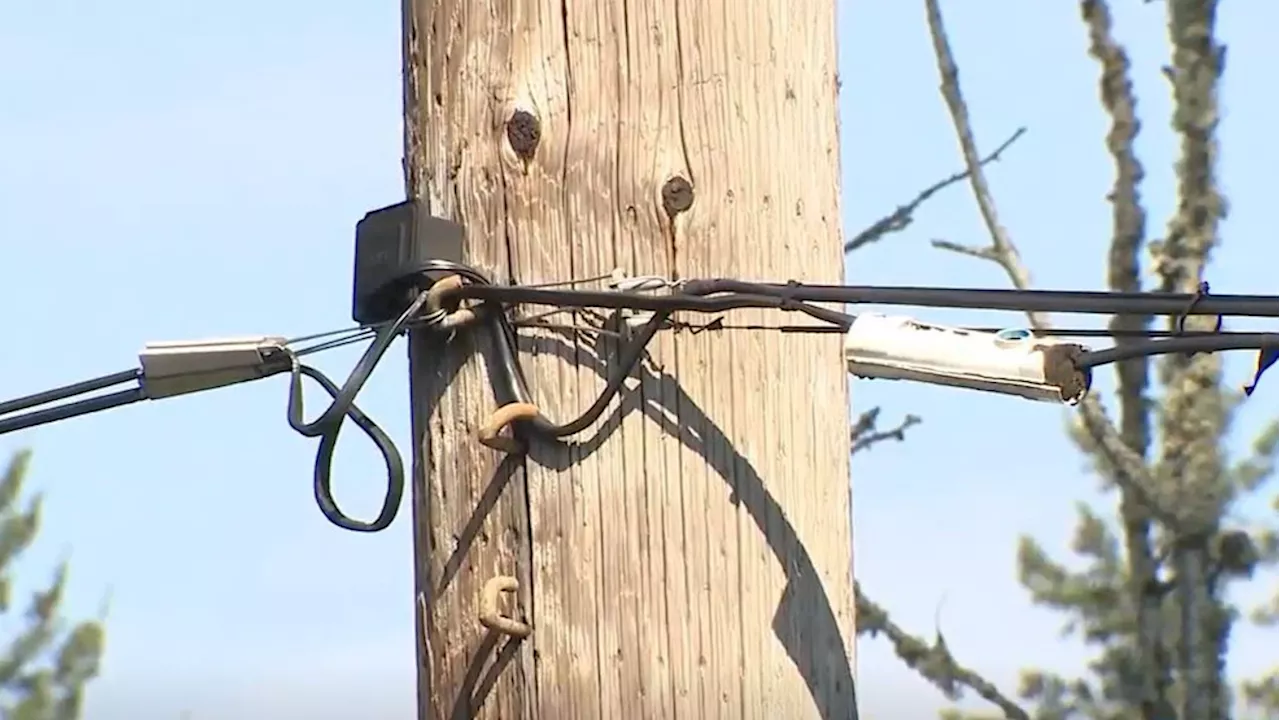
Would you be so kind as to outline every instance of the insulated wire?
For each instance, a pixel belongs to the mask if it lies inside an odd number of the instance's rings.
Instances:
[[[1084,353],[1076,362],[1080,368],[1090,368],[1136,358],[1175,353],[1192,353],[1244,349],[1251,349],[1264,351],[1277,349],[1278,341],[1277,333],[1231,333],[1227,334],[1207,334],[1194,337],[1176,337],[1136,341],[1106,349]]]
[[[341,528],[358,532],[375,532],[383,530],[393,522],[402,500],[404,487],[404,463],[397,447],[386,433],[355,406],[354,400],[383,356],[408,322],[417,316],[429,297],[422,291],[395,321],[381,326],[376,330],[373,340],[340,388],[322,372],[298,361],[298,352],[290,352],[291,367],[287,409],[287,417],[290,427],[303,437],[321,437],[314,464],[313,483],[316,501],[321,511],[329,521]],[[384,459],[386,474],[385,491],[381,510],[373,521],[363,521],[352,518],[340,509],[332,494],[332,463],[338,436],[344,418],[350,418],[373,442]],[[331,398],[330,405],[314,420],[308,423],[304,418],[302,380],[304,376],[316,380]]]
[[[688,280],[680,289],[685,294],[700,296],[728,293],[770,294],[800,301],[857,304],[876,304],[1078,314],[1187,315],[1280,317],[1280,303],[1275,296],[1123,292],[1068,291],[1031,290],[811,285],[799,283],[756,283],[725,279]]]
[[[764,294],[743,293],[721,298],[699,298],[676,295],[658,296],[633,293],[580,290],[550,290],[533,288],[528,291],[565,301],[551,304],[567,307],[580,300],[584,307],[613,307],[617,309],[644,309],[654,311],[652,317],[632,335],[621,351],[619,359],[607,378],[604,388],[589,407],[574,419],[557,423],[540,414],[522,423],[522,427],[544,437],[561,438],[576,434],[589,427],[602,415],[644,355],[647,345],[675,311],[680,309],[714,312],[750,307],[771,307],[800,312],[846,330],[854,319],[847,314],[810,304]],[[490,307],[487,313],[482,311],[483,320],[488,325],[497,355],[499,385],[493,389],[499,405],[525,403],[534,405],[520,362],[515,330],[504,309]],[[473,268],[447,261],[434,261],[426,272],[454,272],[471,283],[462,287],[455,296],[468,296],[468,289],[493,290],[499,295],[513,286],[493,286],[486,276]]]
[[[457,274],[467,283],[444,294],[445,301],[476,300],[475,317],[489,328],[497,353],[495,396],[500,404],[533,402],[519,359],[516,325],[549,325],[538,320],[564,310],[594,308],[649,311],[653,315],[641,326],[623,334],[586,326],[570,326],[584,331],[626,336],[620,355],[595,401],[574,419],[560,424],[540,415],[519,424],[522,429],[544,437],[563,438],[585,430],[602,415],[639,362],[652,338],[662,330],[772,329],[787,332],[847,332],[856,316],[819,306],[815,302],[896,305],[1074,313],[1196,315],[1275,317],[1280,313],[1275,297],[1239,295],[1187,295],[1164,293],[1103,293],[754,283],[728,279],[705,279],[680,282],[658,281],[623,292],[563,288],[610,277],[530,286],[496,286],[477,269],[449,261],[431,261],[424,267],[423,287],[431,288],[430,274]],[[288,422],[303,437],[320,437],[314,469],[315,499],[325,517],[340,528],[362,532],[382,531],[394,520],[404,492],[404,462],[391,438],[355,406],[354,400],[394,340],[409,328],[435,332],[447,327],[448,312],[434,306],[422,313],[431,296],[422,289],[394,321],[305,335],[287,340],[285,352],[290,362]],[[1277,333],[1144,331],[1125,333],[1102,329],[1031,330],[1034,335],[1143,338],[1115,347],[1082,353],[1077,364],[1083,369],[1150,355],[1244,349],[1260,349],[1259,375],[1268,356],[1273,363],[1277,347]],[[341,426],[347,417],[369,436],[383,456],[387,477],[382,509],[373,521],[354,520],[339,509],[331,490],[331,464]],[[719,313],[738,308],[771,308],[800,312],[826,323],[819,326],[732,326],[717,319],[703,325],[672,322],[674,312]],[[0,420],[1,433],[113,407],[146,398],[141,387]],[[0,416],[141,378],[141,372],[133,370],[0,403]],[[369,345],[341,387],[299,358],[370,340]],[[332,400],[313,422],[304,420],[302,378],[313,378]],[[556,309],[530,317],[511,318],[507,310],[521,304],[551,305]],[[640,293],[663,286],[672,291],[664,294]]]

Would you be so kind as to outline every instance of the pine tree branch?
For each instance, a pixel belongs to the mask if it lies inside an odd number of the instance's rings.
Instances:
[[[7,642],[0,655],[0,717],[16,720],[76,720],[81,714],[85,686],[98,672],[103,640],[102,626],[97,623],[81,623],[64,637],[60,607],[65,592],[68,574],[67,563],[58,564],[49,586],[33,593],[25,617],[26,623]],[[40,501],[38,495],[29,502],[25,510],[17,507],[31,453],[25,451],[17,454],[10,462],[0,482],[0,595],[8,595],[10,562],[31,545],[39,528]],[[8,610],[6,597],[3,604],[0,613]]]
[[[1257,679],[1245,682],[1242,688],[1245,704],[1260,713],[1259,717],[1264,717],[1270,720],[1280,718],[1280,672],[1274,669]]]
[[[914,212],[937,193],[970,177],[970,171],[966,169],[957,172],[922,190],[907,204],[898,206],[893,212],[883,217],[857,234],[844,244],[844,254],[849,254],[886,236],[906,229],[914,220]],[[979,167],[998,161],[1003,153],[1026,133],[1026,127],[1021,127],[989,154],[978,161]]]
[[[892,643],[896,655],[909,667],[938,688],[950,699],[958,699],[962,687],[966,687],[1001,710],[1007,720],[1030,720],[1030,716],[992,683],[974,671],[957,663],[939,634],[936,641],[931,644],[909,633],[892,621],[885,610],[865,595],[859,584],[855,580],[855,597],[857,605],[858,627],[856,633],[873,637],[882,634]]]
[[[1270,719],[1280,718],[1280,667],[1273,667],[1256,679],[1245,681],[1242,688],[1246,704]],[[1274,628],[1280,620],[1280,595],[1274,589],[1269,603],[1255,608],[1250,615],[1251,622],[1259,627]],[[1273,525],[1262,533],[1266,537],[1260,541],[1267,546],[1264,553],[1271,564],[1275,563],[1277,552],[1277,542],[1276,529]],[[1280,498],[1273,497],[1271,507],[1273,514],[1280,509]]]

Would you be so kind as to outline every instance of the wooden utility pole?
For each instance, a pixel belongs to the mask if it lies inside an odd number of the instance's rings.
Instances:
[[[412,341],[415,450],[414,514],[419,618],[419,716],[424,719],[701,718],[855,719],[847,384],[839,335],[724,329],[662,333],[629,388],[602,421],[566,445],[534,441],[527,456],[507,456],[478,444],[474,433],[496,408],[485,369],[490,352],[483,333],[463,331],[446,343],[421,335]],[[499,279],[529,284],[600,276],[619,266],[634,275],[842,281],[834,0],[716,3],[669,0],[404,0],[406,184],[410,196],[429,198],[433,212],[466,225],[468,262]],[[522,331],[523,362],[542,413],[560,422],[579,415],[599,392],[613,352],[573,333]],[[499,599],[499,609],[533,628],[524,640],[488,629],[479,622],[484,586],[501,575],[514,577],[520,588]],[[773,310],[731,313],[727,324],[796,324],[796,315]]]

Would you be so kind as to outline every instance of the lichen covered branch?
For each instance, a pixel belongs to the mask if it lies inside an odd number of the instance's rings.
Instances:
[[[1136,292],[1142,290],[1140,257],[1144,240],[1146,218],[1138,190],[1144,173],[1134,149],[1134,141],[1140,129],[1127,54],[1114,37],[1110,9],[1105,0],[1084,0],[1079,7],[1089,34],[1089,55],[1100,64],[1099,92],[1102,105],[1111,120],[1105,143],[1114,163],[1115,179],[1108,197],[1112,205],[1112,237],[1108,254],[1108,288],[1118,292]],[[1171,659],[1161,633],[1161,610],[1164,597],[1152,546],[1150,510],[1137,494],[1121,489],[1120,512],[1128,565],[1128,594],[1135,609],[1137,649],[1140,658],[1139,701],[1144,720],[1160,720],[1170,712]],[[1116,364],[1120,438],[1129,449],[1145,459],[1151,442],[1148,400],[1146,394],[1149,382],[1147,359],[1134,359]],[[1116,345],[1131,341],[1125,337],[1150,326],[1150,316],[1118,315],[1111,320],[1110,327],[1118,333]]]
[[[1230,411],[1221,391],[1221,360],[1215,355],[1167,356],[1160,364],[1160,379],[1166,390],[1160,421],[1161,451],[1157,469],[1178,492],[1194,531],[1178,537],[1173,555],[1181,612],[1179,667],[1186,689],[1182,715],[1185,720],[1203,720],[1227,716],[1229,703],[1225,677],[1225,659],[1232,618],[1223,596],[1223,587],[1211,570],[1211,540],[1234,490],[1225,479],[1221,442]],[[1215,135],[1219,118],[1217,92],[1225,51],[1215,40],[1217,0],[1170,0],[1166,3],[1173,62],[1165,71],[1172,85],[1174,104],[1173,127],[1180,137],[1180,155],[1175,165],[1178,204],[1163,242],[1153,245],[1153,259],[1161,290],[1186,293],[1199,287],[1212,251],[1217,244],[1220,219],[1225,215],[1225,204],[1214,178],[1217,150]]]

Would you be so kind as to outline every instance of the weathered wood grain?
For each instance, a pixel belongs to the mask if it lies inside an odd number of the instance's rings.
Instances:
[[[495,407],[486,377],[484,336],[463,332],[447,344],[416,336],[411,347],[416,455],[413,495],[420,619],[420,718],[853,718],[853,617],[846,379],[838,336],[727,329],[663,333],[619,402],[595,426],[565,445],[535,442],[527,457],[507,457],[477,444],[473,433]],[[728,277],[842,281],[833,1],[819,0],[699,3],[672,0],[405,0],[405,169],[408,192],[467,225],[469,262],[499,278],[538,284],[598,276],[614,269],[673,277]],[[543,414],[566,421],[592,403],[613,360],[615,342],[567,332],[523,332],[523,361]],[[534,626],[524,642],[491,635],[477,621],[481,587],[496,574],[520,579],[519,599],[506,609]],[[727,323],[792,324],[798,320],[773,310],[727,314]],[[677,177],[692,185],[692,204],[683,212],[662,190]],[[528,126],[509,134],[511,119],[522,112],[537,120],[537,147],[524,153]]]

